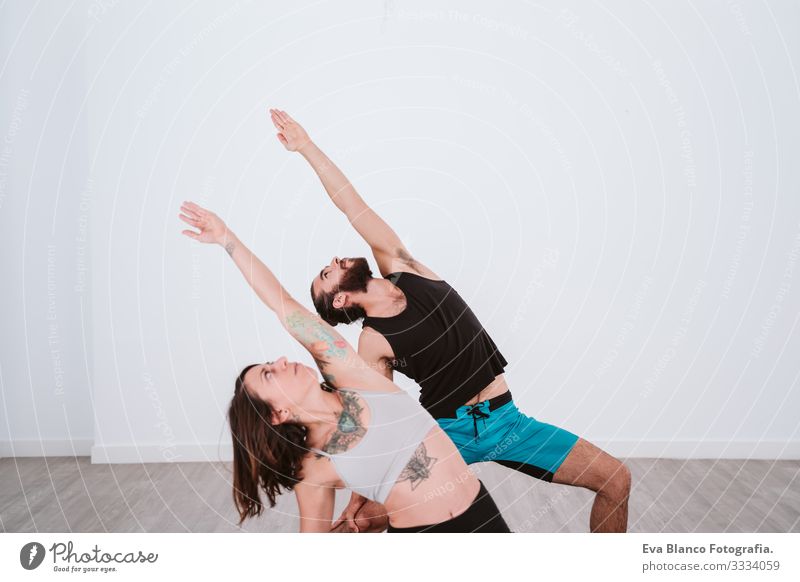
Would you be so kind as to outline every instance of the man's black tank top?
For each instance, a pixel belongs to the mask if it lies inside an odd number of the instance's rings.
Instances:
[[[472,311],[457,292],[446,281],[429,279],[413,273],[397,272],[385,277],[402,290],[406,298],[406,307],[400,314],[390,317],[365,317],[362,326],[372,328],[383,335],[391,346],[395,357],[391,364],[393,369],[416,381],[421,388],[420,403],[435,418],[454,417],[456,409],[477,394],[503,372],[507,362]]]

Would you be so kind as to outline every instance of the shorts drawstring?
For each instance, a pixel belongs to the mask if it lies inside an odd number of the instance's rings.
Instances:
[[[477,422],[479,418],[484,421],[485,425],[485,419],[491,416],[482,410],[481,411],[481,407],[482,401],[471,405],[466,405],[469,407],[465,414],[472,416],[474,425],[474,433],[476,440],[480,440],[477,427]]]

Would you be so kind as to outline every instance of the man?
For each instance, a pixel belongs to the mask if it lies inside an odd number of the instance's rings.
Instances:
[[[428,410],[456,444],[467,463],[493,461],[548,482],[579,486],[597,492],[590,516],[590,532],[626,532],[631,473],[624,464],[591,443],[570,432],[521,413],[514,404],[503,373],[507,361],[458,293],[427,266],[412,257],[395,232],[367,205],[336,165],[315,145],[303,128],[284,111],[270,110],[272,120],[278,131],[277,137],[287,150],[301,153],[318,175],[330,198],[371,248],[382,278],[373,277],[365,258],[332,259],[314,278],[310,289],[318,314],[331,325],[363,320],[358,349],[360,356],[391,379],[395,370],[409,376],[421,386],[420,403]],[[334,527],[342,531],[382,531],[386,525],[385,511],[378,505],[355,494]]]

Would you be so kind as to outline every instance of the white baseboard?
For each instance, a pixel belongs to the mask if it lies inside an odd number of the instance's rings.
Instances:
[[[91,438],[71,441],[0,441],[0,457],[91,456],[91,463],[112,463],[207,462],[229,462],[233,459],[230,443],[167,445],[93,445]],[[623,459],[645,458],[694,459],[751,459],[774,460],[800,460],[800,441],[762,440],[755,441],[689,440],[649,441],[588,439],[593,443],[610,454]]]
[[[231,445],[223,443],[215,444],[210,444],[156,445],[97,445],[91,447],[91,460],[92,464],[103,463],[151,463],[174,462],[231,462],[233,457]]]
[[[622,458],[660,458],[683,459],[751,459],[774,460],[800,460],[800,440],[769,440],[765,439],[749,441],[739,440],[704,440],[700,441],[679,439],[659,441],[654,440],[638,441],[588,439],[594,444],[614,456]]]
[[[91,438],[87,439],[61,440],[28,440],[0,441],[0,458],[11,457],[46,457],[85,456],[89,455],[94,441]]]

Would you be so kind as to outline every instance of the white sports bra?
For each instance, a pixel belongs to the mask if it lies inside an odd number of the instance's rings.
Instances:
[[[404,391],[394,392],[380,392],[360,390],[351,390],[363,398],[370,411],[370,423],[360,441],[350,449],[342,453],[331,454],[314,447],[310,449],[331,459],[339,476],[348,488],[371,500],[381,503],[385,501],[401,473],[431,429],[439,425],[428,412],[412,397]]]

